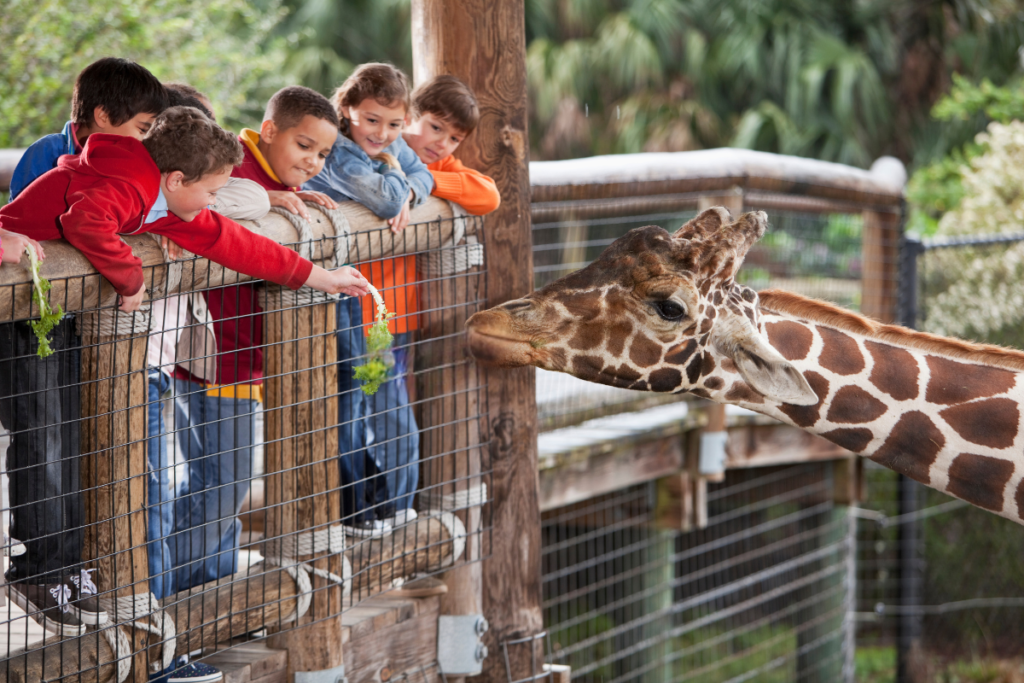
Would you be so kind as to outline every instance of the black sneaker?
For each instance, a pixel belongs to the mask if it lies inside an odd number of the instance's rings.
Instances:
[[[70,610],[70,588],[64,584],[40,585],[17,582],[6,585],[8,597],[46,630],[61,636],[77,636],[85,633],[85,626]]]
[[[94,570],[81,570],[79,574],[70,576],[67,582],[68,587],[72,590],[73,597],[70,603],[70,612],[76,616],[82,623],[89,625],[103,625],[108,622],[109,616],[102,608],[97,597],[98,591],[90,576]]]

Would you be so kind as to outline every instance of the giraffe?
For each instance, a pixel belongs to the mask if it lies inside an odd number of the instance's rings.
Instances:
[[[717,207],[704,211],[672,235],[658,226],[638,227],[617,240],[592,264],[524,297],[473,315],[466,324],[470,353],[482,364],[500,367],[536,366],[608,385],[645,391],[691,393],[713,401],[742,406],[818,435],[936,489],[1024,524],[1024,433],[1021,429],[1021,404],[1024,399],[1024,352],[935,336],[877,322],[824,302],[781,291],[756,292],[734,281],[748,248],[766,232],[765,212],[748,212],[734,221],[725,209]]]

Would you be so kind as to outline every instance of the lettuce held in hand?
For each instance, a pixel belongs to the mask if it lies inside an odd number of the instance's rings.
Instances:
[[[59,304],[54,311],[51,307],[48,299],[45,295],[51,290],[51,283],[39,275],[40,263],[34,250],[31,246],[25,248],[29,258],[30,270],[33,282],[32,300],[40,312],[40,318],[29,322],[39,341],[37,355],[42,359],[52,354],[53,350],[50,346],[48,335],[64,316],[62,308]]]
[[[360,386],[366,395],[373,395],[378,391],[382,383],[387,379],[387,375],[393,363],[387,362],[389,350],[393,342],[393,337],[388,328],[387,320],[395,315],[388,313],[384,302],[378,290],[369,284],[370,291],[376,303],[376,320],[373,324],[367,337],[367,363],[354,367],[354,377],[364,383]]]

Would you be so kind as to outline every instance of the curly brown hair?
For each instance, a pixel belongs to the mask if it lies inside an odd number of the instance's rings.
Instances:
[[[193,107],[177,106],[165,110],[154,122],[153,126],[142,141],[161,173],[182,172],[184,182],[191,183],[210,173],[218,172],[227,167],[239,165],[243,159],[242,145],[233,134],[221,128],[207,116]]]
[[[366,63],[359,66],[333,93],[331,101],[341,122],[340,128],[344,134],[348,135],[348,120],[344,116],[342,108],[357,106],[366,99],[372,99],[388,107],[401,103],[407,112],[411,109],[409,78],[401,70],[389,63]]]

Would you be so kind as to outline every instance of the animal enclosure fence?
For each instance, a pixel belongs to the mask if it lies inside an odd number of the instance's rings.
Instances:
[[[574,681],[853,681],[857,593],[857,501],[860,465],[841,453],[814,456],[800,440],[783,441],[759,464],[755,427],[741,434],[738,424],[753,417],[738,409],[720,410],[688,397],[662,396],[584,384],[569,376],[537,370],[544,547],[544,610],[553,661],[571,665]],[[749,250],[738,280],[756,289],[783,288],[892,320],[896,314],[901,187],[850,168],[824,179],[778,158],[765,159],[731,150],[532,164],[535,283],[538,288],[593,261],[607,245],[634,227],[656,224],[672,232],[707,206],[724,205],[733,213],[765,209],[769,218],[769,233]],[[545,498],[546,473],[562,486],[573,486],[574,470],[608,467],[608,451],[619,453],[630,465],[617,472],[628,486],[611,480],[596,494]],[[700,472],[701,432],[729,430],[725,473],[709,477]],[[651,441],[617,448],[610,442],[630,436],[629,425],[648,425]],[[679,464],[660,465],[673,452]],[[584,179],[570,181],[576,170]]]
[[[485,301],[483,246],[475,239],[482,221],[445,202],[430,199],[399,236],[354,204],[329,213],[310,204],[311,223],[273,213],[247,227],[291,246],[325,268],[352,262],[374,280],[386,269],[396,284],[382,291],[396,343],[382,357],[389,374],[377,395],[366,396],[353,376],[354,366],[370,361],[363,340],[374,303],[259,283],[193,255],[170,263],[149,235],[127,239],[142,260],[151,306],[136,314],[118,313],[114,292],[73,248],[52,244],[41,272],[50,281],[49,302],[69,314],[52,335],[53,355],[41,361],[27,320],[40,317],[27,270],[6,267],[0,271],[1,419],[7,431],[8,514],[13,538],[4,544],[18,584],[10,584],[0,624],[0,681],[39,681],[80,673],[96,681],[146,680],[184,654],[208,655],[258,638],[287,649],[289,633],[301,625],[332,623],[371,597],[485,557],[490,547],[487,399],[477,366],[461,350],[463,324]],[[60,617],[65,602],[85,617],[81,589],[92,585],[110,621],[82,626]],[[423,661],[421,676],[439,681],[437,667]],[[58,607],[43,602],[54,587]]]

